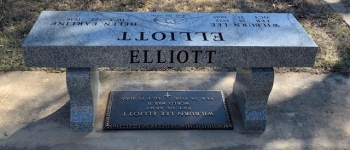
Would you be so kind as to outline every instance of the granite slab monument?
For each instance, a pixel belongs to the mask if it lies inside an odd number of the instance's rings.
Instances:
[[[178,13],[156,12],[149,13],[123,12],[95,12],[73,11],[43,11],[22,45],[25,65],[29,67],[67,67],[67,85],[71,99],[72,109],[71,114],[72,130],[81,130],[85,127],[89,130],[93,129],[93,116],[91,109],[91,97],[98,97],[98,84],[88,90],[90,83],[98,83],[98,75],[93,75],[97,67],[180,67],[184,66],[193,67],[237,67],[237,75],[233,91],[233,96],[238,107],[246,129],[261,130],[265,129],[266,123],[267,102],[273,83],[273,67],[313,67],[318,47],[298,22],[292,14],[286,13]],[[86,88],[78,88],[80,85]],[[88,91],[79,92],[83,89]]]

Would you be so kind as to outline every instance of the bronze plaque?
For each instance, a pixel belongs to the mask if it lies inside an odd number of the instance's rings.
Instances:
[[[233,129],[231,120],[222,91],[111,91],[109,95],[104,125],[104,129],[109,130],[114,129],[118,130],[127,129],[205,129]]]

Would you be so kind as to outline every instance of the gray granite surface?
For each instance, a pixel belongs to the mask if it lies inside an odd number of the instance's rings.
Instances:
[[[250,130],[263,130],[266,128],[267,112],[267,102],[271,91],[273,86],[274,78],[274,72],[273,68],[237,68],[237,72],[236,77],[233,88],[233,98],[237,105],[245,129]]]
[[[318,47],[301,26],[292,14],[280,13],[169,13],[161,12],[147,13],[113,12],[43,11],[23,44],[23,52],[26,65],[32,67],[65,67],[69,68],[115,66],[156,67],[199,66],[245,67],[284,67],[313,66]]]
[[[72,131],[93,131],[94,113],[94,108],[93,99],[98,97],[99,85],[98,71],[94,68],[90,69],[91,68],[67,68],[66,79],[68,92],[70,97],[70,125]]]

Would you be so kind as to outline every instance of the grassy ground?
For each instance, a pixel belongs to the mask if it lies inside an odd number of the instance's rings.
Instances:
[[[21,45],[42,10],[55,10],[59,11],[68,10],[109,11],[116,11],[153,12],[157,11],[180,12],[274,12],[279,13],[284,12],[293,13],[297,19],[320,47],[314,68],[277,68],[277,72],[298,71],[306,71],[314,73],[341,72],[339,73],[350,74],[350,27],[346,25],[341,16],[334,11],[324,2],[320,0],[269,0],[265,1],[261,0],[121,0],[119,1],[111,0],[32,0],[0,0],[0,70],[39,70],[39,68],[25,68],[21,51]],[[231,69],[227,68],[189,68],[184,67],[180,68],[109,68],[120,70],[179,70],[179,71],[192,70],[225,71]],[[64,71],[64,69],[50,68],[44,68],[44,70],[51,71]],[[349,0],[343,0],[348,5]]]
[[[350,9],[350,0],[341,0],[341,1],[347,9]],[[350,12],[349,11],[349,13],[350,13]]]

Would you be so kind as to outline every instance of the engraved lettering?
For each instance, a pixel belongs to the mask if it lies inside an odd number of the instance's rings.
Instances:
[[[212,32],[211,35],[215,34],[214,35],[214,39],[212,40],[217,41],[225,41],[223,38],[222,33],[220,32]],[[215,35],[216,34],[218,35]],[[217,39],[218,38],[220,39]]]
[[[147,116],[156,116],[156,112],[154,111],[147,111],[143,112],[123,112],[122,117],[132,117]]]
[[[168,110],[175,110],[175,107],[171,106],[171,108],[169,105]]]
[[[175,32],[170,32],[171,34],[171,40],[169,41],[176,41],[175,38]]]
[[[227,19],[216,19],[216,22],[229,22],[229,20]]]
[[[97,22],[93,22],[93,25],[96,26],[97,26]]]
[[[95,26],[99,23],[97,22],[53,22],[49,25],[53,26],[58,25],[65,26],[69,26],[82,25],[91,26]]]
[[[273,27],[281,27],[277,24],[273,24]]]
[[[211,97],[202,97],[202,100],[205,101],[212,101],[215,100]]]
[[[189,102],[169,102],[169,105],[174,106],[172,105],[183,106],[189,106],[190,105]]]
[[[170,53],[170,63],[174,63],[174,50],[171,50]]]
[[[152,39],[159,41],[161,41],[165,39],[166,38],[166,34],[162,32],[156,32],[152,34]],[[161,38],[159,39],[157,38],[157,34],[161,34]]]
[[[199,112],[195,112],[195,115],[198,116],[199,116],[200,113]]]
[[[167,112],[161,111],[160,114],[160,116],[173,116],[174,114],[174,112]]]
[[[162,110],[163,108],[164,107],[154,106],[153,107],[151,106],[147,107],[146,106],[146,110]]]
[[[138,117],[140,114],[140,112],[135,112],[132,114],[136,117]]]
[[[120,21],[119,26],[136,26],[136,23],[122,22],[121,23]]]
[[[168,51],[158,50],[154,51],[146,50],[139,51],[141,50],[129,50],[130,52],[130,63],[167,63],[167,62],[171,63],[175,63],[175,61],[179,62],[180,63],[187,63],[191,56],[192,60],[193,58],[193,63],[200,63],[201,59],[201,55],[202,55],[204,51],[196,50],[191,51],[191,53],[186,52],[188,51],[182,50],[177,53],[173,50]],[[213,58],[216,53],[216,51],[212,50],[208,50],[204,52],[207,54],[206,59],[207,57],[206,63],[213,63]],[[142,53],[144,54],[139,54]],[[142,56],[144,57],[139,57]]]
[[[255,19],[269,19],[269,17],[267,16],[255,16]]]
[[[208,63],[212,63],[212,53],[216,54],[216,51],[206,51],[206,53],[208,53]],[[209,52],[209,53],[208,52]]]
[[[148,61],[148,55],[147,55],[149,50],[143,50],[144,54],[144,62],[142,63],[151,63],[154,61],[152,60]]]
[[[67,21],[80,21],[80,18],[67,18]]]
[[[177,115],[180,116],[214,116],[214,113],[212,112],[199,112],[201,111],[197,112],[194,112],[190,111],[192,112],[186,111],[179,111]]]
[[[144,36],[144,32],[140,32],[140,38],[139,39],[135,38],[136,41],[148,41],[148,38],[145,39]]]
[[[271,27],[271,25],[269,24],[262,24],[266,27]]]
[[[134,101],[135,99],[135,97],[122,97],[121,100],[124,101]]]
[[[130,50],[130,54],[131,58],[130,63],[140,63],[140,62],[139,58],[138,60],[133,59],[136,58],[138,58],[139,51],[137,50]],[[134,55],[134,52],[136,52],[138,53]]]
[[[155,32],[151,34],[151,36],[145,32],[139,32],[134,34],[126,31],[122,33],[122,38],[116,38],[119,40],[130,41],[128,40],[143,41],[147,41],[151,40],[160,41],[166,40],[173,41],[177,41],[177,37],[175,36],[180,36],[184,37],[183,39],[187,41],[193,41],[192,36],[195,35],[201,36],[200,40],[205,41],[211,41],[209,40],[216,41],[225,41],[224,37],[222,32],[211,32],[210,35],[212,35],[212,38],[209,38],[207,32]],[[49,25],[77,25],[82,25],[82,23],[86,24],[87,25],[97,25],[97,22],[53,22]],[[103,26],[117,26],[116,22],[114,23],[109,22],[105,22]],[[215,26],[226,26],[227,28],[228,24],[226,23],[216,23],[212,25]],[[240,26],[240,24],[236,23],[235,22],[235,26]],[[245,26],[249,26],[246,23]],[[149,40],[149,36],[151,37]]]
[[[247,23],[249,24],[245,23],[234,23],[234,26],[237,27],[280,27],[280,25],[278,24],[272,24],[268,23],[270,21],[256,21],[259,23]],[[263,23],[266,22],[267,22],[267,23]]]
[[[180,105],[179,110],[191,110],[191,107],[181,107]]]
[[[229,25],[226,23],[211,23],[211,26],[214,27],[222,27],[223,26],[227,27]],[[228,22],[228,21],[227,20],[227,22]]]
[[[166,102],[154,102],[156,106],[161,105],[166,105]]]
[[[187,100],[187,97],[175,97],[176,100]]]
[[[127,32],[123,32],[123,38],[122,39],[118,38],[116,39],[121,40],[131,40],[131,38],[127,39]]]
[[[154,100],[152,101],[156,100],[160,100],[160,97],[149,97],[148,100]]]
[[[166,60],[162,61],[161,60],[161,51],[163,50],[157,50],[157,54],[158,58],[157,56],[158,60],[157,58],[157,63],[166,63]]]
[[[194,63],[198,63],[198,59],[199,53],[202,54],[202,51],[201,51],[196,50],[191,52],[193,53],[194,51],[195,54],[194,60],[195,58]]]
[[[214,18],[226,18],[226,16],[214,16]]]
[[[180,51],[177,55],[177,58],[178,62],[182,63],[186,63],[188,59],[188,53],[185,51],[184,50]],[[181,53],[184,53],[184,57],[181,57]],[[184,58],[184,60],[181,60],[181,58]]]

